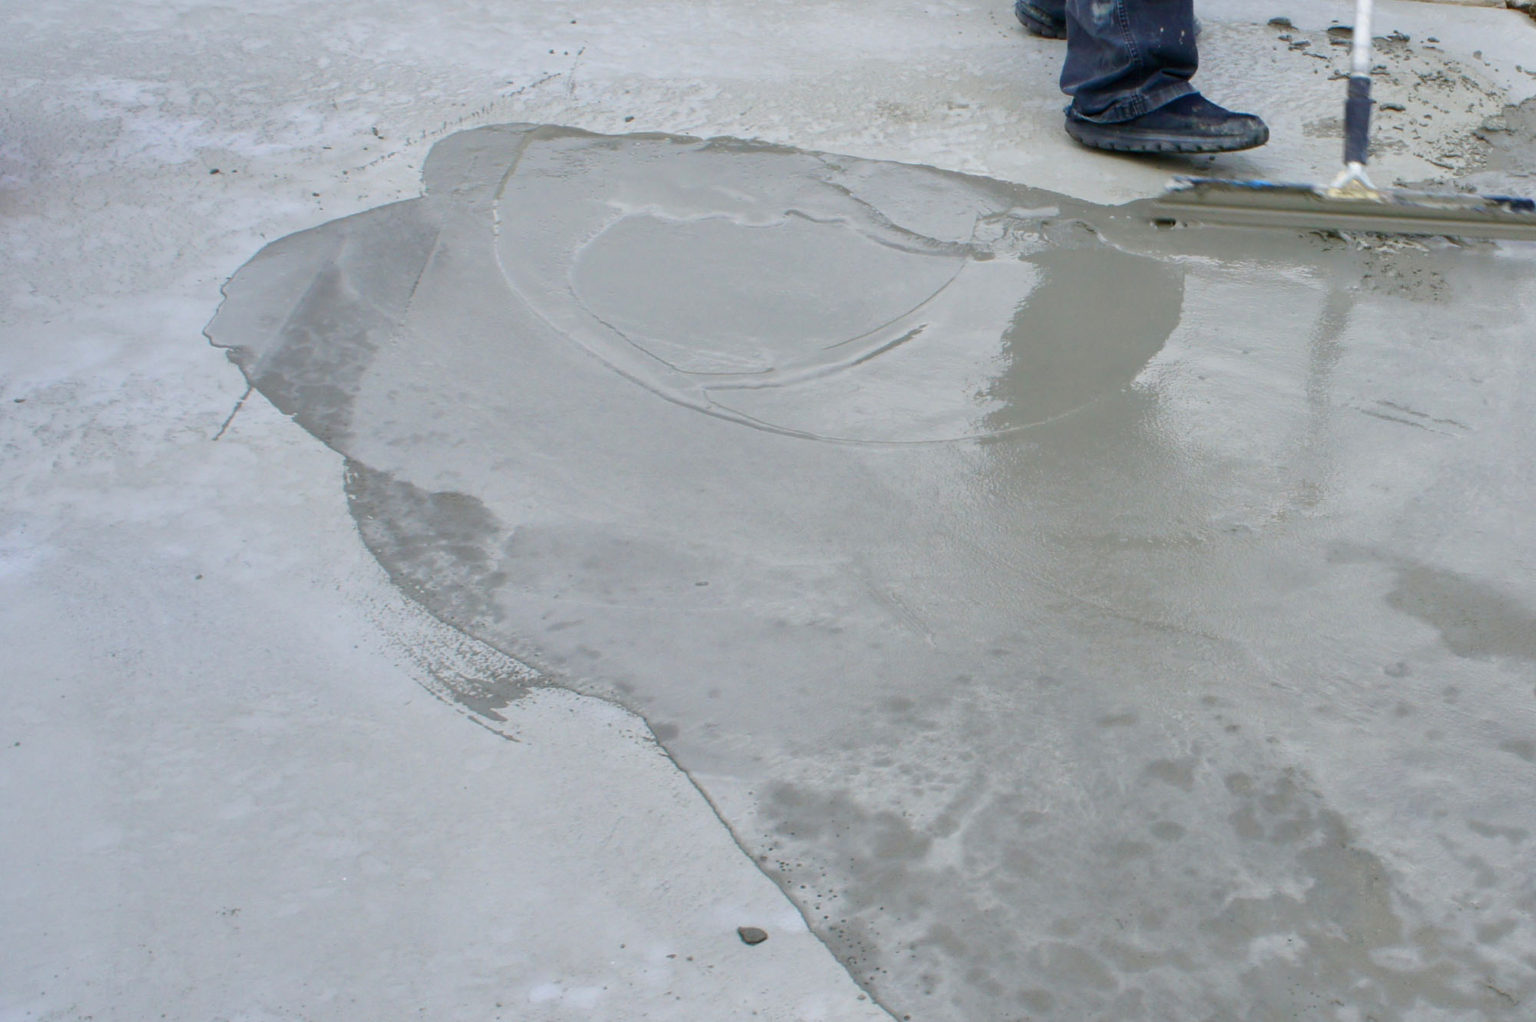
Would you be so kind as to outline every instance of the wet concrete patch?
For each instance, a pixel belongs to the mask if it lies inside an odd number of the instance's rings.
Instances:
[[[1529,801],[1530,685],[1520,628],[1535,591],[1536,532],[1524,512],[1536,487],[1525,452],[1536,435],[1530,251],[1237,231],[1159,230],[1120,210],[996,180],[751,143],[509,125],[439,142],[426,168],[427,195],[274,243],[236,277],[210,333],[273,401],[350,460],[346,486],[362,537],[399,585],[440,617],[536,667],[545,679],[634,707],[860,982],[895,1013],[925,1019],[1040,1017],[1507,1017],[1536,993],[1528,847],[1501,835],[1536,827]],[[475,713],[497,714],[527,679],[460,697]]]
[[[1536,663],[1536,611],[1509,598],[1488,585],[1447,572],[1412,564],[1399,570],[1399,584],[1388,599],[1391,605],[1433,625],[1439,632],[1445,645],[1461,657],[1512,657]]]

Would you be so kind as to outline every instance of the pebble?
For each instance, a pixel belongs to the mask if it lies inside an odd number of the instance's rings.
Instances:
[[[754,946],[768,940],[768,933],[761,928],[749,926],[738,927],[737,931],[741,941],[750,946]]]

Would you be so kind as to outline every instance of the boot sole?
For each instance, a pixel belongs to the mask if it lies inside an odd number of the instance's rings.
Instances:
[[[1066,39],[1065,23],[1058,24],[1037,18],[1033,15],[1021,4],[1016,2],[1014,6],[1014,12],[1018,20],[1026,30],[1032,34],[1043,38],[1054,39]]]
[[[1241,151],[1265,145],[1269,138],[1269,130],[1263,125],[1251,135],[1220,137],[1206,137],[1153,133],[1116,132],[1112,126],[1104,126],[1076,121],[1069,118],[1066,123],[1066,131],[1075,140],[1086,147],[1117,152],[1148,154],[1170,153],[1177,154],[1202,154]]]

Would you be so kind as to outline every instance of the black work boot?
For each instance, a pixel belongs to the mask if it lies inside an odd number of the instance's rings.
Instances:
[[[1065,17],[1061,14],[1052,12],[1026,0],[1015,0],[1014,12],[1018,20],[1031,34],[1052,39],[1065,39],[1067,32]]]
[[[1268,128],[1258,116],[1229,111],[1195,94],[1185,95],[1162,107],[1124,122],[1102,123],[1086,119],[1068,107],[1065,130],[1076,140],[1087,147],[1126,153],[1209,153],[1242,150],[1263,145],[1269,138]]]

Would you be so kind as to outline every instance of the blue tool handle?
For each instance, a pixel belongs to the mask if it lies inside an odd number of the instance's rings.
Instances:
[[[1369,130],[1371,107],[1371,78],[1366,75],[1350,75],[1348,82],[1348,90],[1345,108],[1344,143],[1344,158],[1346,164],[1366,164],[1369,151]]]

